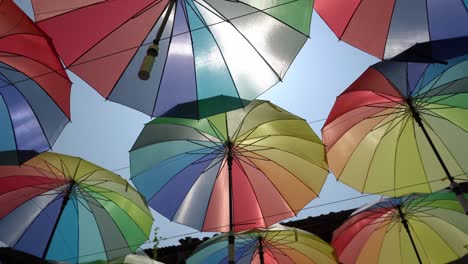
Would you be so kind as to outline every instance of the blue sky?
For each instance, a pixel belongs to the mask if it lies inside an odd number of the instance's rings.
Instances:
[[[336,96],[355,80],[366,68],[379,60],[338,40],[318,15],[313,14],[310,38],[292,65],[283,81],[262,95],[260,99],[269,100],[287,110],[309,121],[320,120],[326,118],[335,100]],[[129,158],[128,153],[133,143],[145,124],[151,120],[148,116],[126,107],[105,100],[96,92],[72,73],[70,73],[73,84],[71,103],[72,123],[66,127],[54,146],[53,151],[80,157],[108,169],[113,170],[124,178],[129,178]],[[320,206],[301,211],[297,218],[303,218],[357,207],[375,198],[370,197],[326,205],[322,205],[332,202],[359,196],[360,193],[336,181],[333,175],[329,176],[319,196],[306,207]],[[166,238],[197,231],[169,221],[154,211],[155,225],[159,228],[158,236]],[[186,236],[182,236],[171,239],[165,239],[159,244],[163,246],[178,244],[179,239]],[[29,0],[15,0],[19,5],[31,14],[31,10],[28,5]],[[324,120],[310,124],[319,136]],[[142,247],[151,246],[147,244]]]

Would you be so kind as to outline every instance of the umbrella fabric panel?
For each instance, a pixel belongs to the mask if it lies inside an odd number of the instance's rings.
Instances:
[[[275,1],[275,0],[246,0],[241,1],[257,9],[262,10],[270,15],[275,18],[281,21],[285,24],[301,32],[305,35],[308,35],[310,31],[310,22],[312,14],[313,4],[314,1],[308,0],[299,0],[291,3],[290,1],[286,0]]]
[[[58,199],[53,199],[50,203],[46,205],[45,209],[40,212],[34,219],[30,224],[26,230],[22,233],[20,239],[14,244],[14,247],[21,251],[24,251],[37,256],[41,256],[45,249],[53,227],[50,223],[57,220],[57,218],[63,198],[58,196]]]
[[[9,245],[14,245],[18,243],[23,237],[23,233],[27,231],[30,226],[41,213],[41,208],[48,208],[49,212],[49,217],[52,217],[58,213],[53,210],[58,209],[53,206],[49,208],[51,203],[57,197],[52,195],[52,193],[48,193],[49,195],[42,196],[36,197],[25,203],[20,206],[16,207],[12,212],[5,216],[0,220],[0,229],[2,232],[2,242],[3,242]],[[39,231],[44,230],[42,227]]]
[[[8,83],[0,79],[0,85],[8,85],[1,88],[0,93],[7,108],[11,123],[14,129],[15,139],[14,141],[16,144],[15,148],[20,151],[26,151],[30,150],[39,153],[48,150],[50,146],[34,113],[30,106],[20,92]]]
[[[10,118],[9,112],[6,104],[4,100],[3,96],[0,95],[0,122],[2,125],[2,136],[0,139],[0,150],[1,152],[14,150],[16,146],[14,130],[12,122]]]
[[[383,59],[389,59],[415,44],[428,41],[459,37],[468,35],[468,31],[465,26],[468,22],[468,16],[463,1],[454,0],[441,3],[436,0],[428,0],[406,1],[402,0],[386,1],[384,5],[368,0],[349,1],[345,4],[338,1],[317,0],[314,7],[338,38],[366,52]]]
[[[68,204],[65,208],[59,221],[55,233],[52,238],[51,245],[46,257],[50,259],[63,260],[71,260],[78,259],[79,254],[83,254],[79,250],[80,246],[78,242],[80,236],[80,232],[83,232],[90,223],[81,221],[80,224],[79,217],[84,213],[81,203],[75,197],[71,197]],[[89,245],[96,246],[100,246],[94,243],[93,239],[84,242]],[[50,220],[49,224],[54,222],[52,218]],[[44,249],[42,249],[38,254],[42,253]],[[57,204],[60,206],[61,202]],[[50,231],[46,233],[50,234]]]
[[[22,35],[0,38],[0,48],[2,56],[0,61],[2,66],[0,68],[6,68],[7,72],[5,74],[7,78],[11,78],[10,82],[21,87],[30,84],[34,81],[50,98],[63,113],[68,118],[70,118],[70,100],[71,84],[60,62],[57,58],[47,39],[43,36],[36,36],[21,34]],[[21,71],[22,75],[15,74],[11,68]]]
[[[41,125],[42,132],[46,137],[50,145],[53,145],[65,126],[69,122],[68,118],[62,110],[57,107],[57,103],[49,95],[38,83],[38,78],[32,79],[19,71],[5,64],[0,62],[0,84],[2,81],[6,82],[0,85],[1,87],[8,86],[14,87],[25,99],[28,103],[29,107],[33,110],[35,117]],[[58,83],[53,84],[59,88],[63,86]],[[27,64],[31,63],[31,60],[24,59]]]
[[[37,22],[47,19],[47,18],[56,16],[64,13],[69,12],[82,6],[92,5],[96,3],[106,1],[104,0],[72,0],[68,1],[54,0],[31,0],[34,7],[34,11],[35,18]]]

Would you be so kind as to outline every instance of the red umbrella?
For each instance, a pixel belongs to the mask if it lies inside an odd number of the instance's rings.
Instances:
[[[21,163],[39,153],[49,149],[70,119],[70,95],[71,83],[50,40],[18,6],[10,0],[0,1],[0,123],[2,130],[0,137],[0,164],[16,164]]]

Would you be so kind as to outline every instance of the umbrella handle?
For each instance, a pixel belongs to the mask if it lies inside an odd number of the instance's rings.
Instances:
[[[152,70],[155,60],[159,53],[159,42],[161,38],[167,23],[171,14],[176,1],[174,0],[169,0],[169,4],[164,17],[158,30],[155,38],[152,43],[147,50],[147,54],[144,58],[141,65],[138,73],[138,77],[142,80],[147,80],[150,78],[150,74]]]
[[[140,67],[140,69],[138,73],[138,77],[142,80],[147,80],[150,78],[150,74],[152,70],[154,63],[159,52],[159,46],[153,43],[148,47],[147,54],[144,58]]]

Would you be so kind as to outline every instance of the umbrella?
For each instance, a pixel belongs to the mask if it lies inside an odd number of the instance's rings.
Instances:
[[[468,53],[468,36],[462,37],[434,41],[430,41],[416,44],[411,47],[403,52],[392,58],[392,60],[397,61],[402,61],[428,63],[438,63],[447,64],[446,60],[456,57],[462,56]]]
[[[75,263],[82,263],[97,260],[109,260],[132,253],[148,238],[153,223],[151,214],[145,202],[134,188],[128,185],[127,181],[115,174],[79,158],[49,152],[45,152],[19,166],[2,166],[0,173],[0,232],[2,241],[15,249],[49,260],[64,260]]]
[[[276,224],[270,228],[266,229],[256,229],[243,232],[236,234],[236,263],[242,264],[243,263],[275,263],[288,264],[299,263],[303,264],[310,263],[337,263],[337,259],[334,253],[334,249],[327,243],[314,234],[305,231]],[[226,263],[227,255],[228,236],[225,234],[220,234],[210,239],[201,244],[187,261],[188,264],[209,263]]]
[[[468,15],[466,3],[460,0],[448,0],[444,1],[434,0],[420,0],[416,1],[400,0],[377,1],[369,0],[361,0],[345,1],[337,0],[316,0],[314,7],[338,38],[372,55],[382,59],[387,59],[391,58],[417,43],[429,41],[468,36]]]
[[[273,1],[269,0],[263,1],[249,0],[237,1],[201,0],[119,0],[107,1],[89,0],[85,1],[33,0],[38,25],[51,36],[66,66],[89,84],[106,99],[138,110],[150,116],[160,116],[170,109],[180,104],[218,96],[216,114],[245,106],[240,98],[252,100],[282,79],[293,60],[308,38],[313,0]],[[229,103],[223,102],[227,97]]]
[[[134,184],[147,199],[150,206],[171,220],[204,231],[240,231],[260,227],[266,227],[286,218],[292,217],[309,202],[318,195],[328,173],[323,146],[320,140],[304,120],[266,101],[254,100],[245,108],[216,115],[200,120],[160,117],[147,124],[139,136],[130,153],[130,168]]]
[[[466,118],[468,111],[467,95],[468,91],[468,55],[449,60],[447,65],[439,64],[426,64],[383,61],[370,67],[349,87],[338,97],[322,130],[323,140],[326,147],[328,161],[331,170],[338,180],[362,192],[369,193],[382,193],[393,196],[399,196],[413,192],[429,193],[447,187],[447,183],[442,180],[448,179],[452,188],[457,194],[466,211],[468,207],[454,179],[467,180],[468,164],[465,152],[468,147],[468,125]]]
[[[468,253],[468,223],[463,212],[459,207],[453,193],[444,190],[433,194],[414,194],[392,199],[387,198],[359,209],[340,227],[333,233],[332,245],[335,249],[340,261],[345,264],[350,263],[418,263],[445,263],[459,258]]]
[[[54,143],[65,126],[69,122],[70,114],[70,92],[71,84],[66,73],[61,64],[54,49],[50,43],[48,37],[10,0],[0,1],[0,125],[1,129],[0,138],[0,164],[19,164],[42,152],[49,150]]]

